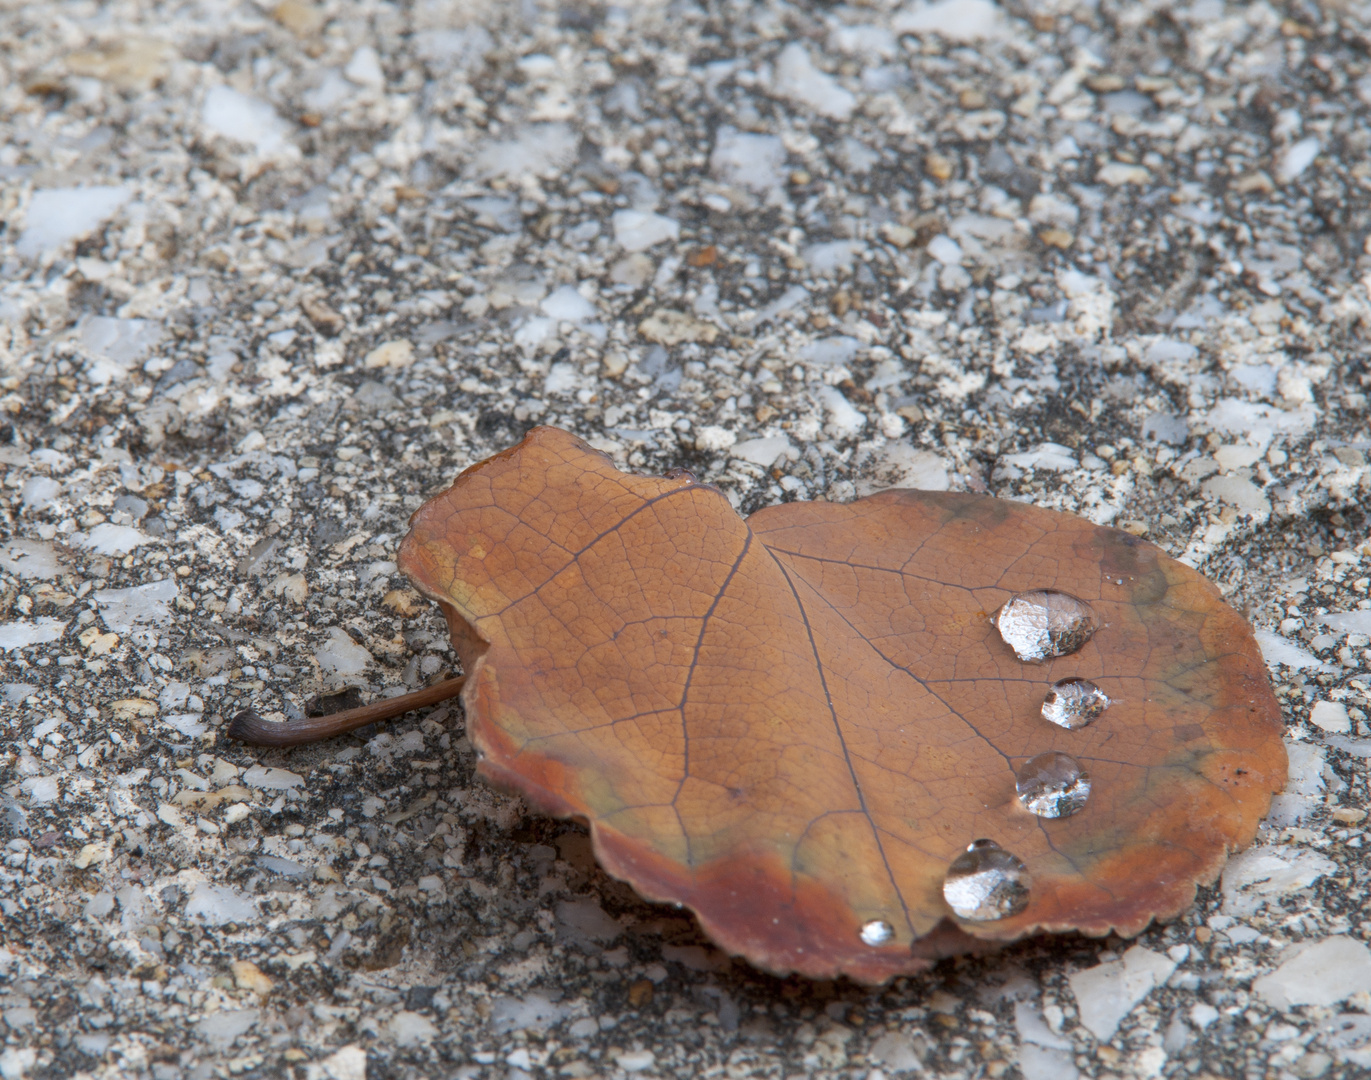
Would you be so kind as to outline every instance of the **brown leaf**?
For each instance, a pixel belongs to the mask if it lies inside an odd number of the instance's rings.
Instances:
[[[600,864],[650,899],[688,905],[717,944],[767,970],[877,982],[927,967],[935,958],[1045,931],[1132,935],[1183,910],[1253,832],[1287,773],[1277,707],[1250,629],[1202,576],[1130,534],[1015,502],[951,493],[891,490],[850,504],[789,503],[740,519],[720,491],[679,472],[668,478],[632,477],[567,432],[541,427],[518,446],[473,467],[416,513],[398,561],[421,591],[441,603],[469,679],[462,694],[482,773],[552,813],[587,820]]]

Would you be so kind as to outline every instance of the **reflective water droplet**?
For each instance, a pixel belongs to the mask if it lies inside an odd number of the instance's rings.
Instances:
[[[1026,907],[1029,897],[1029,877],[1023,862],[992,840],[980,839],[974,842],[950,864],[943,887],[943,897],[956,914],[963,919],[979,921],[992,921],[1016,914]]]
[[[1062,818],[1074,814],[1083,808],[1091,791],[1089,775],[1074,758],[1059,752],[1047,752],[1033,757],[1016,771],[1016,786],[1019,799],[1023,806],[1037,816],[1048,818]]]
[[[1022,661],[1041,661],[1074,653],[1090,640],[1097,628],[1093,611],[1086,602],[1062,592],[1043,590],[1014,595],[995,615],[994,622],[1003,639]]]
[[[868,946],[878,946],[887,943],[893,939],[894,935],[893,927],[888,923],[882,920],[871,920],[863,925],[860,931],[861,940]]]
[[[1068,678],[1057,682],[1046,695],[1041,711],[1045,719],[1064,728],[1075,730],[1087,726],[1100,717],[1112,702],[1094,683],[1078,678]]]

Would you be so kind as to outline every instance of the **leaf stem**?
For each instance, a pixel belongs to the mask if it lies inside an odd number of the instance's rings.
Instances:
[[[459,676],[407,694],[379,700],[362,707],[287,723],[267,721],[255,709],[245,709],[234,716],[226,732],[228,737],[252,745],[273,747],[294,746],[327,739],[373,723],[394,719],[412,710],[436,704],[457,695],[465,684],[465,676]]]

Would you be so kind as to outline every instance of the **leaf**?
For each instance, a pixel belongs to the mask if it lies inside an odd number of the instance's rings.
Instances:
[[[848,504],[789,503],[740,519],[721,492],[681,472],[661,479],[626,475],[569,433],[540,427],[516,447],[472,467],[416,513],[398,560],[419,590],[441,603],[468,678],[462,695],[482,774],[554,814],[587,820],[600,864],[650,899],[689,906],[717,944],[767,970],[876,982],[928,967],[934,959],[1046,931],[1132,935],[1183,910],[1235,850],[1247,844],[1287,773],[1278,710],[1249,627],[1199,574],[1129,534],[1011,501],[949,493],[893,490]],[[1043,706],[1087,720],[1098,701],[1085,679],[1109,699],[1094,721],[1070,729],[1045,720]],[[1023,650],[1072,651],[1037,662],[1020,660],[997,625]],[[1024,775],[1030,804],[1070,816],[1038,817],[1017,794],[1016,771]],[[1033,625],[1045,601],[1062,625]],[[1089,779],[1061,775],[1062,760],[1078,763]]]

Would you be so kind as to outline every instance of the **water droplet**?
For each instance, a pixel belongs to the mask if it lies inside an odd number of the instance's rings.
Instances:
[[[1045,719],[1064,728],[1073,730],[1085,727],[1100,717],[1112,702],[1094,683],[1078,678],[1068,678],[1057,682],[1047,694],[1042,707],[1042,714]]]
[[[1083,808],[1092,789],[1089,776],[1074,758],[1059,752],[1047,752],[1033,757],[1020,767],[1016,774],[1016,786],[1019,799],[1023,806],[1037,816],[1048,818],[1062,818],[1074,814]]]
[[[1042,661],[1076,652],[1092,637],[1097,627],[1093,611],[1087,603],[1063,592],[1043,590],[1018,594],[1012,597],[994,617],[995,624],[1003,639],[1022,661]]]
[[[963,919],[979,921],[992,921],[1016,914],[1026,907],[1029,897],[1029,876],[1022,861],[992,840],[980,839],[975,841],[950,864],[943,887],[944,898],[956,914]]]
[[[879,946],[887,943],[893,939],[894,935],[893,927],[888,923],[882,920],[871,920],[863,925],[860,931],[861,940],[868,946]]]

